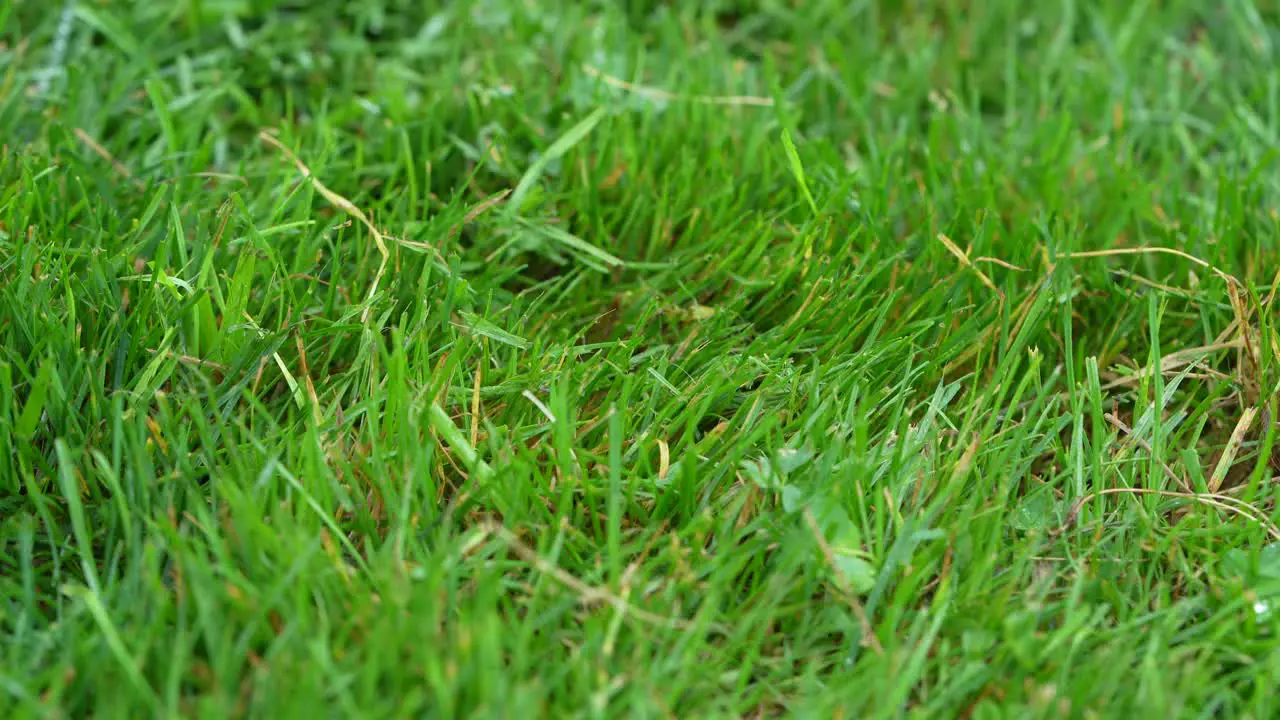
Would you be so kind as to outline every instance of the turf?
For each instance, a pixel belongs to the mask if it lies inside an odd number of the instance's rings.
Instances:
[[[1267,0],[796,2],[312,2],[17,2],[0,4],[0,636],[0,717],[1276,717],[1280,664],[1280,532],[1275,525],[1277,318],[1280,9]]]

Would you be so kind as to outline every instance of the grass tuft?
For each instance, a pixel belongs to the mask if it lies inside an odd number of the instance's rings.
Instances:
[[[292,2],[87,3],[0,3],[0,445],[10,452],[0,467],[0,716],[701,717],[984,717],[1275,716],[1280,667],[1280,527],[1277,515],[1277,155],[1280,79],[1272,70],[1280,18],[1266,3],[958,2],[528,3]]]

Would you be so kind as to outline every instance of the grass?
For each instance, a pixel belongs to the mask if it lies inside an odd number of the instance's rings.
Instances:
[[[0,447],[0,714],[4,717],[1275,717],[1280,666],[1280,531],[1276,526],[1277,277],[1280,10],[1263,0],[1130,2],[517,2],[25,2],[0,4]]]

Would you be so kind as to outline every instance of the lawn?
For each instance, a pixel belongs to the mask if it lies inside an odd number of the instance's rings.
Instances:
[[[0,4],[0,508],[0,718],[822,717],[1276,717],[1280,712],[1280,450],[1276,446],[1280,302],[1280,7],[1269,1],[998,0],[649,2],[172,0],[16,0]]]

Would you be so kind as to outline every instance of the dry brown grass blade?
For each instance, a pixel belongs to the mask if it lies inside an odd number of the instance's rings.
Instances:
[[[114,171],[132,183],[137,190],[146,191],[146,184],[134,176],[130,170],[111,153],[84,130],[76,126],[73,131],[77,138],[94,152],[111,165]]]
[[[1154,449],[1144,440],[1134,436],[1131,428],[1112,413],[1106,413],[1104,417],[1111,425],[1123,433],[1127,439],[1134,442],[1150,455],[1154,455]],[[1189,491],[1192,487],[1168,465],[1162,462],[1161,467],[1173,483]]]
[[[635,84],[608,74],[585,62],[582,67],[583,71],[610,86],[654,100],[667,101],[685,101],[713,105],[770,107],[774,106],[774,99],[767,97],[738,95],[734,96],[684,95],[646,86]]]
[[[219,363],[183,354],[176,353],[170,350],[161,350],[150,348],[145,348],[147,352],[154,354],[162,354],[179,362],[200,367],[205,367],[224,372],[228,370],[227,366]]]
[[[1153,495],[1190,500],[1215,507],[1247,518],[1259,524],[1275,540],[1280,540],[1280,528],[1268,519],[1262,510],[1248,503],[1227,495],[1212,493],[1195,493],[1143,488],[1110,488],[1090,493],[1076,502],[1062,525],[1051,533],[1055,537],[1063,534],[1073,525],[1083,506],[1091,500],[1101,496],[1117,494]]]
[[[1271,288],[1266,298],[1262,301],[1262,305],[1267,306],[1271,305],[1280,289],[1280,270],[1277,271],[1272,281]]]
[[[1258,413],[1258,409],[1250,406],[1243,411],[1215,468],[1207,485],[1208,490],[1212,493],[1218,492],[1240,449]]]
[[[1228,296],[1236,318],[1234,323],[1241,345],[1237,351],[1237,370],[1242,391],[1243,405],[1254,405],[1260,398],[1260,389],[1258,382],[1260,371],[1261,357],[1258,348],[1253,341],[1254,330],[1250,322],[1254,308],[1242,298],[1235,287],[1228,286]]]
[[[1224,280],[1235,318],[1228,328],[1224,330],[1210,347],[1219,348],[1225,345],[1236,348],[1238,353],[1237,364],[1241,382],[1245,389],[1245,400],[1242,404],[1254,404],[1258,399],[1256,383],[1257,353],[1251,339],[1252,332],[1249,323],[1254,308],[1241,298],[1239,291],[1244,285],[1238,279],[1203,260],[1178,249],[1154,246],[1134,248],[1118,248],[1070,253],[1065,257],[1074,258],[1090,258],[1125,255],[1154,254],[1167,254],[1181,258],[1207,269]],[[1274,298],[1275,286],[1264,304],[1268,303]],[[1229,344],[1225,341],[1233,335],[1237,336]]]
[[[277,149],[293,163],[303,177],[310,180],[315,188],[328,202],[359,221],[367,230],[373,238],[380,256],[379,266],[367,296],[366,306],[362,314],[362,322],[367,323],[372,309],[372,299],[375,297],[389,262],[390,254],[384,235],[360,208],[343,196],[333,191],[315,177],[310,168],[291,150],[265,129],[258,133],[259,140]]]
[[[974,263],[985,263],[994,264],[1007,269],[1019,272],[1026,272],[1026,269],[1001,259],[987,256],[975,258],[971,261]]]
[[[1123,248],[1089,251],[1080,251],[1067,254],[1063,257],[1079,259],[1126,255],[1165,254],[1176,256],[1187,260],[1207,269],[1227,281],[1229,285],[1242,286],[1239,280],[1201,259],[1177,249],[1157,246],[1149,247]]]
[[[1049,264],[1045,275],[1035,283],[1033,292],[1028,292],[1013,313],[1013,322],[1009,330],[1009,337],[1016,337],[1029,314],[1038,296],[1047,286],[1049,281],[1052,277],[1056,266]],[[985,347],[992,335],[1002,327],[999,323],[991,323],[967,348],[945,366],[944,370],[945,374],[951,374],[968,362],[980,352],[981,348]]]
[[[295,342],[299,355],[300,369],[304,382],[304,386],[311,405],[313,420],[318,427],[322,421],[321,406],[315,386],[312,379],[305,347],[301,335],[295,333]]]
[[[498,205],[513,191],[505,189],[483,200],[468,210],[461,222],[451,227],[448,232],[448,237],[453,238],[466,226],[489,210]],[[400,238],[393,238],[397,245],[416,250],[420,250],[432,253],[440,263],[447,263],[436,247],[428,243],[411,241]]]
[[[1003,304],[1006,298],[1005,293],[998,288],[990,278],[975,265],[966,252],[960,248],[945,234],[939,233],[936,237],[950,253],[958,259],[963,266],[973,271],[984,285],[997,294]]]
[[[590,585],[565,571],[541,556],[535,550],[524,543],[510,531],[501,525],[491,523],[486,526],[486,532],[501,539],[508,548],[522,560],[576,593],[583,605],[608,604],[622,615],[628,615],[649,624],[676,629],[688,629],[694,625],[687,620],[659,615],[636,607],[619,595],[608,590]]]
[[[472,414],[470,432],[470,442],[473,447],[478,447],[479,435],[480,410],[483,367],[482,363],[477,363],[476,369],[474,375],[471,409]]]
[[[1119,268],[1113,268],[1109,270],[1112,274],[1157,290],[1174,295],[1185,296],[1189,293],[1185,288],[1182,288],[1157,282],[1135,273]]]
[[[162,184],[171,184],[179,182],[185,179],[195,178],[199,178],[237,183],[247,187],[249,183],[247,179],[242,176],[228,173],[224,173],[212,171],[200,171],[163,179],[158,182]]]
[[[1189,365],[1195,365],[1200,358],[1222,350],[1239,348],[1242,340],[1238,339],[1222,342],[1216,342],[1208,345],[1180,350],[1170,353],[1161,359],[1161,374],[1167,374]],[[1128,385],[1132,385],[1150,377],[1152,373],[1150,367],[1144,367],[1132,375],[1121,377],[1104,385],[1100,388],[1105,391]],[[1225,378],[1226,376],[1210,368],[1204,368],[1205,372]]]
[[[478,203],[467,212],[463,218],[462,225],[468,224],[504,200],[513,191],[510,189],[504,189]],[[456,227],[451,230],[451,234],[456,234],[460,228]]]
[[[974,433],[971,439],[954,468],[951,481],[954,487],[965,478],[971,468],[973,460],[980,447],[979,437],[979,433]],[[917,490],[921,484],[917,482]]]

